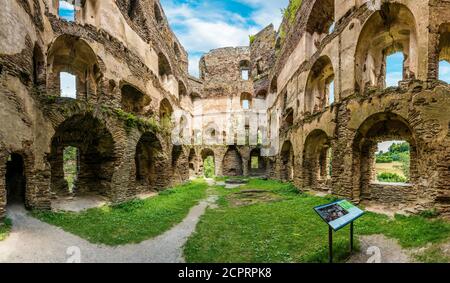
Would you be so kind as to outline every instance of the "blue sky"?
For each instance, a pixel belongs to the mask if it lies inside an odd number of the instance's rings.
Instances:
[[[75,16],[74,11],[74,6],[71,4],[65,1],[59,1],[59,13],[60,17],[66,20],[70,21],[74,21]]]
[[[249,36],[256,33],[272,22],[277,30],[282,20],[282,9],[288,5],[289,0],[160,0],[170,25],[180,41],[189,54],[189,71],[193,76],[198,76],[198,64],[200,57],[211,49],[230,46],[244,46],[249,44]],[[397,86],[399,80],[401,80],[403,56],[400,52],[388,57],[388,64],[386,80],[387,86]],[[60,1],[60,16],[67,20],[74,20],[73,6],[65,1]],[[450,83],[450,64],[445,62],[440,64],[440,79]]]
[[[244,46],[249,44],[249,36],[256,33],[268,25],[273,23],[277,30],[282,20],[282,14],[281,10],[288,5],[289,0],[160,0],[171,27],[189,54],[190,60],[189,72],[193,75],[198,77],[198,63],[201,55],[215,48],[230,46]]]

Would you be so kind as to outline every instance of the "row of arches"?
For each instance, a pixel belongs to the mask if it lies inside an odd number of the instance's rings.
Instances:
[[[82,39],[69,35],[60,35],[53,43],[49,49],[46,61],[40,46],[36,44],[33,53],[33,69],[32,71],[33,83],[39,90],[45,91],[49,94],[74,99],[96,103],[99,99],[102,91],[107,90],[113,93],[116,86],[115,81],[109,81],[108,87],[103,90],[103,79],[104,65],[94,52],[87,42]],[[150,116],[154,114],[151,104],[152,100],[148,95],[137,87],[127,82],[120,82],[120,107],[126,112],[138,115],[146,116]],[[173,109],[169,99],[165,98],[160,101],[159,113],[160,111],[160,119],[164,120],[172,115]],[[184,83],[180,80],[179,87],[180,95],[185,95],[187,91]],[[166,64],[162,64],[162,74],[167,74],[169,66]]]
[[[418,185],[419,175],[417,162],[419,158],[418,141],[408,121],[399,115],[391,112],[381,112],[370,116],[363,121],[353,135],[353,139],[349,141],[350,148],[334,148],[335,140],[322,129],[315,129],[308,133],[301,146],[303,150],[300,157],[295,155],[292,144],[288,139],[282,144],[279,156],[279,178],[284,181],[292,181],[297,180],[302,188],[330,192],[334,184],[341,181],[343,177],[336,174],[351,174],[350,193],[355,200],[386,198],[382,201],[391,199],[415,198],[416,189]],[[408,152],[407,168],[403,168],[408,174],[405,182],[393,181],[386,183],[377,176],[376,161],[377,155],[380,151],[380,145],[386,143],[391,145],[396,143],[406,143],[409,147]],[[379,189],[387,186],[394,188],[402,188],[401,190],[381,193]],[[349,156],[352,161],[352,167],[347,171],[342,165]],[[350,152],[351,156],[342,155],[342,152]],[[302,159],[297,164],[296,159]],[[409,188],[406,193],[403,188]],[[336,173],[333,167],[337,166]],[[396,196],[389,195],[391,193]]]
[[[357,93],[363,93],[367,90],[376,89],[382,89],[393,86],[397,86],[403,81],[416,79],[419,73],[420,48],[418,24],[412,11],[405,4],[392,3],[384,3],[365,20],[357,41],[355,50],[354,73],[354,88]],[[310,65],[304,88],[300,87],[301,97],[297,97],[298,113],[306,115],[324,111],[327,107],[340,100],[339,92],[335,90],[335,72],[343,62],[333,61],[326,50],[317,48],[313,49],[325,51],[322,56],[316,58],[312,57],[312,61]],[[314,3],[310,11],[305,30],[319,43],[330,33],[329,28],[334,25],[334,1],[319,0]],[[450,47],[449,34],[449,24],[442,24],[439,29],[438,41],[436,46],[438,61],[437,67],[431,66],[434,62],[429,62],[429,68],[436,69],[436,77],[431,79],[438,79],[445,82],[450,82],[447,71],[450,64],[450,60],[447,54]],[[278,93],[277,79],[275,75],[270,82],[269,92]]]

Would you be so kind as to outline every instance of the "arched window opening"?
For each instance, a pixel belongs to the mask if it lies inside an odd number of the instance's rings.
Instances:
[[[263,133],[262,129],[258,129],[257,134],[257,145],[259,146],[263,145]]]
[[[5,180],[7,199],[6,197],[7,204],[13,204],[17,203],[24,204],[26,196],[26,182],[25,165],[23,157],[19,154],[14,153],[9,156],[6,165],[6,169]]]
[[[375,174],[373,177],[372,181],[378,182],[395,183],[408,183],[410,176],[410,146],[408,142],[404,141],[395,141],[391,140],[389,141],[379,142],[377,145],[377,150],[375,154]]]
[[[75,1],[71,0],[73,1],[67,0],[59,0],[58,5],[58,14],[60,18],[65,20],[71,22],[75,21],[76,15],[75,6],[73,2]]]
[[[79,159],[78,148],[70,146],[68,146],[64,148],[63,154],[63,158],[64,164],[63,163],[64,178],[67,183],[68,190],[70,194],[74,193],[78,176],[79,168]]]
[[[103,76],[97,56],[87,42],[79,37],[64,34],[55,39],[48,52],[47,62],[48,66],[47,70],[48,74],[48,78],[47,83],[49,88],[53,91],[60,91],[60,95],[67,97],[75,98],[88,101],[96,98],[101,80]]]
[[[443,81],[447,83],[450,83],[450,62],[449,62],[445,60],[441,60],[439,63],[439,80]]]
[[[444,24],[440,27],[439,48],[439,58],[438,75],[438,79],[447,83],[450,83],[450,24]]]
[[[242,93],[241,96],[240,101],[241,99],[241,106],[243,110],[249,110],[251,108],[251,104],[252,98],[251,94],[247,93]]]
[[[331,101],[335,102],[334,101],[334,72],[332,63],[330,59],[326,56],[322,56],[316,61],[311,69],[307,82],[305,94],[305,106],[304,113],[314,113],[322,111],[329,106]]]
[[[240,71],[241,79],[245,81],[249,80],[250,72],[250,62],[247,60],[242,60],[239,65],[240,67]]]
[[[417,150],[413,133],[408,121],[399,115],[389,112],[380,112],[369,117],[362,123],[357,131],[353,144],[353,158],[354,198],[361,200],[367,199],[390,202],[394,195],[397,203],[414,196],[414,190],[404,189],[416,185],[419,177],[417,162],[420,158],[421,152]]]
[[[257,148],[258,149],[253,149],[250,153],[249,167],[250,175],[254,176],[263,175],[266,173],[266,166],[264,158],[261,155],[261,150]]]
[[[60,89],[61,97],[71,98],[73,99],[77,99],[77,78],[76,76],[66,72],[61,72],[60,75]]]
[[[334,78],[330,83],[329,82],[327,86],[328,96],[328,105],[333,105],[335,101],[335,91]]]
[[[418,65],[418,47],[416,26],[416,22],[413,14],[406,6],[396,3],[383,3],[380,10],[373,13],[365,23],[358,40],[355,57],[355,72],[356,90],[364,92],[367,89],[375,87],[381,89],[394,84],[401,80],[405,80],[414,79],[417,73]],[[393,71],[387,69],[387,65],[394,67]]]
[[[204,149],[203,151],[202,149],[201,155],[203,163],[203,175],[207,178],[212,178],[216,175],[215,166],[215,157],[214,152],[210,149]]]
[[[335,10],[334,5],[334,0],[316,0],[310,14],[306,25],[306,29],[308,33],[312,35],[316,46],[318,46],[324,37],[333,31],[335,22],[334,19]]]
[[[403,74],[404,66],[403,68],[404,56],[402,52],[396,52],[389,55],[386,58],[386,63],[385,86],[388,87],[393,87],[398,86],[399,82],[403,80],[404,75]]]

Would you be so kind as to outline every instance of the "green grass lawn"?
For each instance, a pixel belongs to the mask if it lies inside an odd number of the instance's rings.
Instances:
[[[267,262],[327,262],[328,254],[328,229],[326,225],[314,211],[313,207],[330,202],[334,198],[323,198],[299,193],[292,185],[271,181],[252,179],[248,184],[240,188],[231,190],[220,187],[215,188],[219,197],[219,209],[209,209],[201,219],[193,236],[188,240],[184,250],[187,262],[250,262],[254,263]],[[430,243],[437,243],[447,240],[450,236],[450,223],[442,220],[425,218],[418,216],[407,217],[403,216],[397,216],[392,220],[386,216],[373,213],[368,213],[355,222],[355,235],[383,234],[389,237],[397,239],[404,248],[420,247]],[[345,228],[334,234],[334,247],[335,259],[342,261],[348,256],[349,229]],[[252,193],[255,188],[266,192]]]
[[[45,211],[34,211],[32,215],[39,219],[46,222],[60,227],[66,231],[77,235],[93,243],[99,243],[113,246],[131,243],[137,243],[161,234],[183,220],[188,213],[191,207],[198,203],[198,201],[206,197],[206,189],[208,186],[204,180],[196,180],[181,186],[161,192],[158,196],[144,200],[136,200],[113,206],[106,206],[99,208],[90,209],[80,213],[64,212],[57,213]]]
[[[3,241],[8,235],[11,229],[12,224],[10,219],[6,218],[3,223],[0,223],[0,241]]]

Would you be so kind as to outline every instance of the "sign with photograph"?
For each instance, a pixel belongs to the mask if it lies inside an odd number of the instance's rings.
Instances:
[[[336,202],[316,207],[314,209],[325,222],[335,231],[339,230],[363,215],[365,211],[363,211],[348,201],[346,200],[341,200]]]

